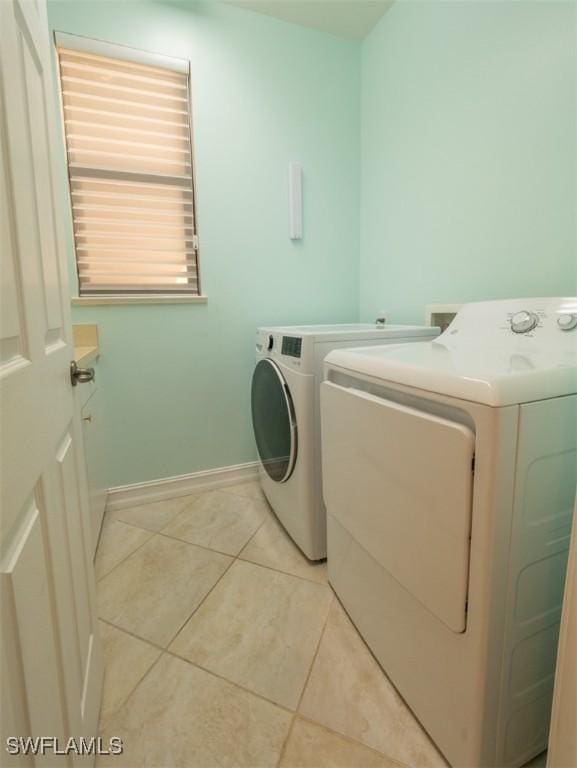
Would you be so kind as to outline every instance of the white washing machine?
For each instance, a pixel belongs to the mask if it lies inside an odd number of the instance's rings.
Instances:
[[[438,335],[439,329],[425,326],[388,325],[380,327],[373,324],[329,325],[258,328],[256,339],[257,362],[253,376],[251,398],[253,427],[260,461],[260,479],[264,493],[283,526],[308,558],[314,560],[326,558],[326,521],[321,491],[319,392],[323,358],[333,349],[353,346],[399,342],[414,342]]]
[[[453,767],[519,766],[546,748],[563,589],[577,475],[577,299],[544,298],[476,303],[464,306],[443,334],[433,341],[409,345],[333,351],[327,358],[321,391],[324,495],[328,518],[328,561],[330,582],[351,617],[386,672]]]

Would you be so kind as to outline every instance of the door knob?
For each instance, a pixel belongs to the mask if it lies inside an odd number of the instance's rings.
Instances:
[[[70,375],[72,386],[75,386],[79,383],[84,383],[92,381],[95,379],[95,373],[94,368],[79,368],[75,361],[70,362]]]

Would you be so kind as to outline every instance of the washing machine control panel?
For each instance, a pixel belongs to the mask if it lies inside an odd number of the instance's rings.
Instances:
[[[297,371],[308,370],[314,359],[314,345],[309,342],[306,337],[286,332],[282,329],[261,329],[257,331],[255,348],[257,359],[264,357],[270,357]]]
[[[302,337],[282,336],[282,345],[281,350],[282,354],[292,357],[299,358],[301,357],[302,341]]]

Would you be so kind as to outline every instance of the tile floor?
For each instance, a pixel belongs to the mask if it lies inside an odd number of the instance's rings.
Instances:
[[[249,768],[435,768],[447,765],[371,655],[327,584],[326,564],[311,564],[301,555],[272,514],[256,483],[249,483],[106,514],[96,559],[97,589],[105,658],[105,681],[100,727],[102,737],[119,736],[124,740],[124,755],[100,759],[98,765],[120,768],[224,768],[242,766]]]

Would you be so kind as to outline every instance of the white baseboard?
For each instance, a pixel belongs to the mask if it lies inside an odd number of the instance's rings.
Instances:
[[[151,481],[112,488],[109,489],[106,510],[118,510],[153,502],[184,496],[189,494],[211,490],[239,483],[257,479],[258,475],[258,462],[250,462],[242,464],[235,465]]]

